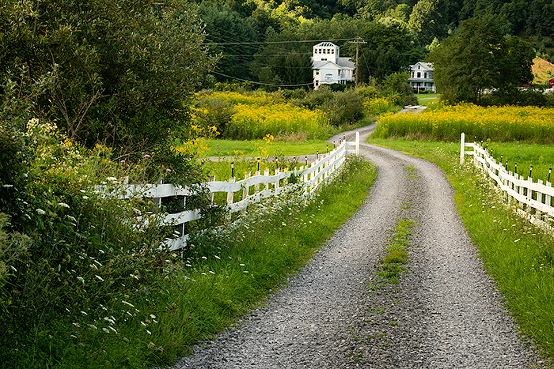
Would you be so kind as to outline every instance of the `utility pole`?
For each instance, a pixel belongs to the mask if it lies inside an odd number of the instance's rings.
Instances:
[[[356,64],[355,71],[355,75],[356,73],[355,80],[355,88],[359,87],[358,86],[358,64],[359,48],[359,44],[366,44],[366,42],[360,37],[356,37],[354,41],[349,41],[349,43],[355,43],[356,45],[356,61],[355,66]]]

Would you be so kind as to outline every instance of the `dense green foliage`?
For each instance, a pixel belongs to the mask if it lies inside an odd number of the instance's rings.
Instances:
[[[202,80],[205,73],[213,62],[202,45],[204,38],[200,24],[196,21],[194,8],[180,1],[166,1],[162,4],[152,0],[141,2],[122,0],[118,1],[92,0],[78,2],[67,0],[38,1],[2,0],[0,8],[0,95],[25,101],[33,116],[52,121],[72,139],[91,147],[100,141],[124,153],[150,150],[178,133],[188,117],[182,103]]]
[[[149,336],[140,323],[156,311],[147,305],[146,299],[158,299],[163,297],[157,281],[170,268],[172,256],[159,244],[174,231],[172,227],[162,224],[163,212],[154,210],[152,202],[139,196],[132,201],[120,200],[95,189],[97,184],[104,184],[117,195],[120,183],[127,180],[133,183],[152,182],[171,175],[170,167],[160,166],[155,154],[147,155],[137,164],[110,161],[111,150],[101,145],[90,151],[57,133],[53,124],[41,124],[37,118],[30,120],[19,139],[6,130],[1,131],[12,143],[1,142],[2,156],[9,159],[10,167],[2,166],[3,177],[0,189],[1,209],[0,218],[0,367],[43,367],[54,364],[64,366],[67,360],[82,360],[80,367],[88,367],[95,357],[125,362],[125,355],[133,357],[137,353],[125,348],[111,356],[99,349],[99,341],[109,346],[120,344],[127,334],[135,334],[138,346],[147,347]],[[148,224],[142,219],[148,214]]]
[[[535,53],[529,44],[514,36],[505,37],[497,20],[491,17],[487,17],[479,19],[471,19],[464,22],[458,32],[442,41],[440,45],[432,51],[430,58],[434,66],[434,74],[437,90],[441,93],[444,100],[454,103],[463,101],[477,103],[483,103],[484,94],[488,94],[487,99],[496,99],[495,103],[502,104],[517,102],[518,86],[532,82],[533,77],[531,67]]]

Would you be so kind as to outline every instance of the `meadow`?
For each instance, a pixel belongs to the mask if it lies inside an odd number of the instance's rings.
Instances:
[[[478,141],[517,142],[550,144],[554,143],[554,108],[522,107],[508,106],[487,108],[469,104],[464,104],[449,106],[442,103],[433,104],[422,114],[417,115],[409,114],[390,115],[382,117],[375,133],[375,137],[383,138],[394,137],[401,137],[447,141],[459,141],[461,133],[465,133],[469,140],[474,139]]]

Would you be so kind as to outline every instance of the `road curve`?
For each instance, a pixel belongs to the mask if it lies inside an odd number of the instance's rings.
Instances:
[[[378,166],[378,177],[365,203],[327,242],[305,268],[289,280],[287,286],[268,298],[267,304],[241,319],[240,324],[218,335],[217,339],[197,346],[192,356],[181,359],[174,368],[444,368],[523,368],[540,366],[540,362],[527,345],[522,344],[515,325],[506,312],[494,284],[484,271],[475,247],[467,236],[454,207],[452,189],[439,168],[426,161],[404,155],[396,151],[364,144],[361,148],[362,154]],[[368,284],[376,281],[376,273],[392,230],[401,218],[415,221],[409,250],[408,272],[397,285],[389,284],[372,292]],[[362,137],[367,137],[368,129]]]

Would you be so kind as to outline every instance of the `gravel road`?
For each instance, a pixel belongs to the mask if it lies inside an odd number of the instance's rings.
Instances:
[[[368,145],[361,145],[362,154],[378,166],[378,177],[364,205],[328,241],[305,268],[295,276],[278,292],[267,299],[267,303],[241,319],[238,325],[218,335],[217,339],[197,346],[192,356],[181,359],[173,368],[461,368],[517,368],[540,367],[540,361],[520,338],[513,320],[507,314],[495,285],[483,270],[481,262],[456,213],[452,198],[452,189],[440,170],[429,162],[407,156],[395,151]],[[368,283],[375,283],[386,243],[398,221],[407,217],[415,222],[409,249],[408,271],[397,284],[389,284],[373,292]],[[362,137],[367,137],[368,129]]]

